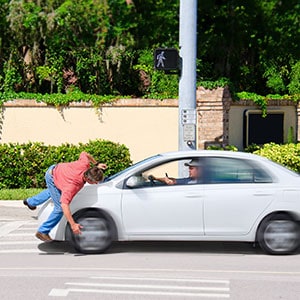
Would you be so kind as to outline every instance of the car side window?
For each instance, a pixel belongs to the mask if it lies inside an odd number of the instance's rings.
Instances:
[[[179,164],[180,160],[173,160],[144,171],[143,173],[143,177],[147,179],[147,186],[155,187],[164,186],[168,186],[168,184],[163,180],[168,177],[171,178],[176,178],[180,175],[178,175],[179,171]]]
[[[253,162],[240,159],[233,158],[215,157],[207,158],[208,170],[208,182],[213,184],[214,183],[268,183],[272,182],[272,177],[264,170],[258,165]]]
[[[203,178],[204,174],[202,160],[198,158],[190,158],[188,157],[183,159],[169,161],[145,170],[138,174],[136,174],[127,179],[126,184],[127,188],[145,188],[149,187],[172,186],[184,185],[199,184],[204,182]],[[184,170],[184,174],[179,174],[179,166],[182,165]]]
[[[152,187],[167,186],[167,184],[156,179],[161,178],[168,176],[177,176],[178,174],[178,160],[174,160],[176,161],[172,161],[161,164],[145,170],[138,174],[136,174],[127,179],[126,184],[127,188],[145,188]]]

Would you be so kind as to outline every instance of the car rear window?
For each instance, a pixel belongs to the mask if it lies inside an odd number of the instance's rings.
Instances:
[[[208,183],[268,183],[273,182],[272,177],[256,163],[246,160],[233,158],[217,157],[208,157],[207,160],[207,179]]]

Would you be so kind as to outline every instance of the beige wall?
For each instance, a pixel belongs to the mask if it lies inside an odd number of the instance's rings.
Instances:
[[[131,159],[135,162],[151,155],[163,152],[178,150],[178,100],[168,99],[162,101],[147,99],[121,99],[98,109],[87,103],[73,103],[69,106],[60,110],[42,103],[37,103],[32,100],[18,100],[7,102],[3,105],[0,117],[0,143],[11,143],[43,142],[49,145],[59,145],[63,143],[69,143],[76,144],[80,142],[84,143],[96,139],[103,139],[126,145],[130,149]],[[243,151],[243,116],[245,110],[256,110],[260,111],[260,107],[255,106],[254,102],[249,100],[232,101],[228,88],[219,88],[212,90],[198,88],[197,93],[197,149],[205,149],[209,144],[222,145],[234,145]],[[267,113],[273,110],[284,112],[284,138],[286,142],[290,126],[294,128],[295,140],[300,140],[300,104],[286,100],[268,100]]]
[[[113,106],[105,106],[98,110],[90,106],[81,105],[64,108],[61,112],[53,107],[48,107],[44,105],[35,106],[31,100],[24,103],[16,102],[6,103],[3,109],[2,117],[3,121],[2,128],[0,133],[1,143],[7,143],[11,142],[26,143],[30,141],[34,142],[38,141],[50,145],[59,145],[66,142],[76,144],[80,142],[84,143],[99,138],[112,141],[118,143],[124,144],[129,148],[131,155],[131,159],[135,162],[140,160],[150,155],[168,151],[173,151],[178,149],[178,108],[176,100],[156,101],[154,106],[151,100],[141,100],[133,106],[133,101],[128,101],[124,100]]]

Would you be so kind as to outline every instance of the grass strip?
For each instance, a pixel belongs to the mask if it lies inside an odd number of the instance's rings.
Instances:
[[[37,194],[43,190],[44,189],[39,189],[36,188],[32,189],[0,189],[0,200],[22,200]]]

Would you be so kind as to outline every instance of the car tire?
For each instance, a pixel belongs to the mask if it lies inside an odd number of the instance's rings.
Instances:
[[[74,234],[69,224],[67,225],[66,230],[66,239],[71,242],[76,251],[87,254],[93,254],[102,253],[106,251],[111,245],[115,238],[115,227],[112,222],[108,217],[104,216],[101,212],[94,210],[88,210],[77,213],[73,217],[76,223],[82,224],[81,234],[77,235]]]
[[[270,216],[263,220],[258,230],[257,235],[257,240],[260,246],[266,253],[276,255],[280,255],[291,254],[295,252],[299,247],[300,243],[299,238],[299,225],[293,220],[288,216],[283,214],[278,215]]]

